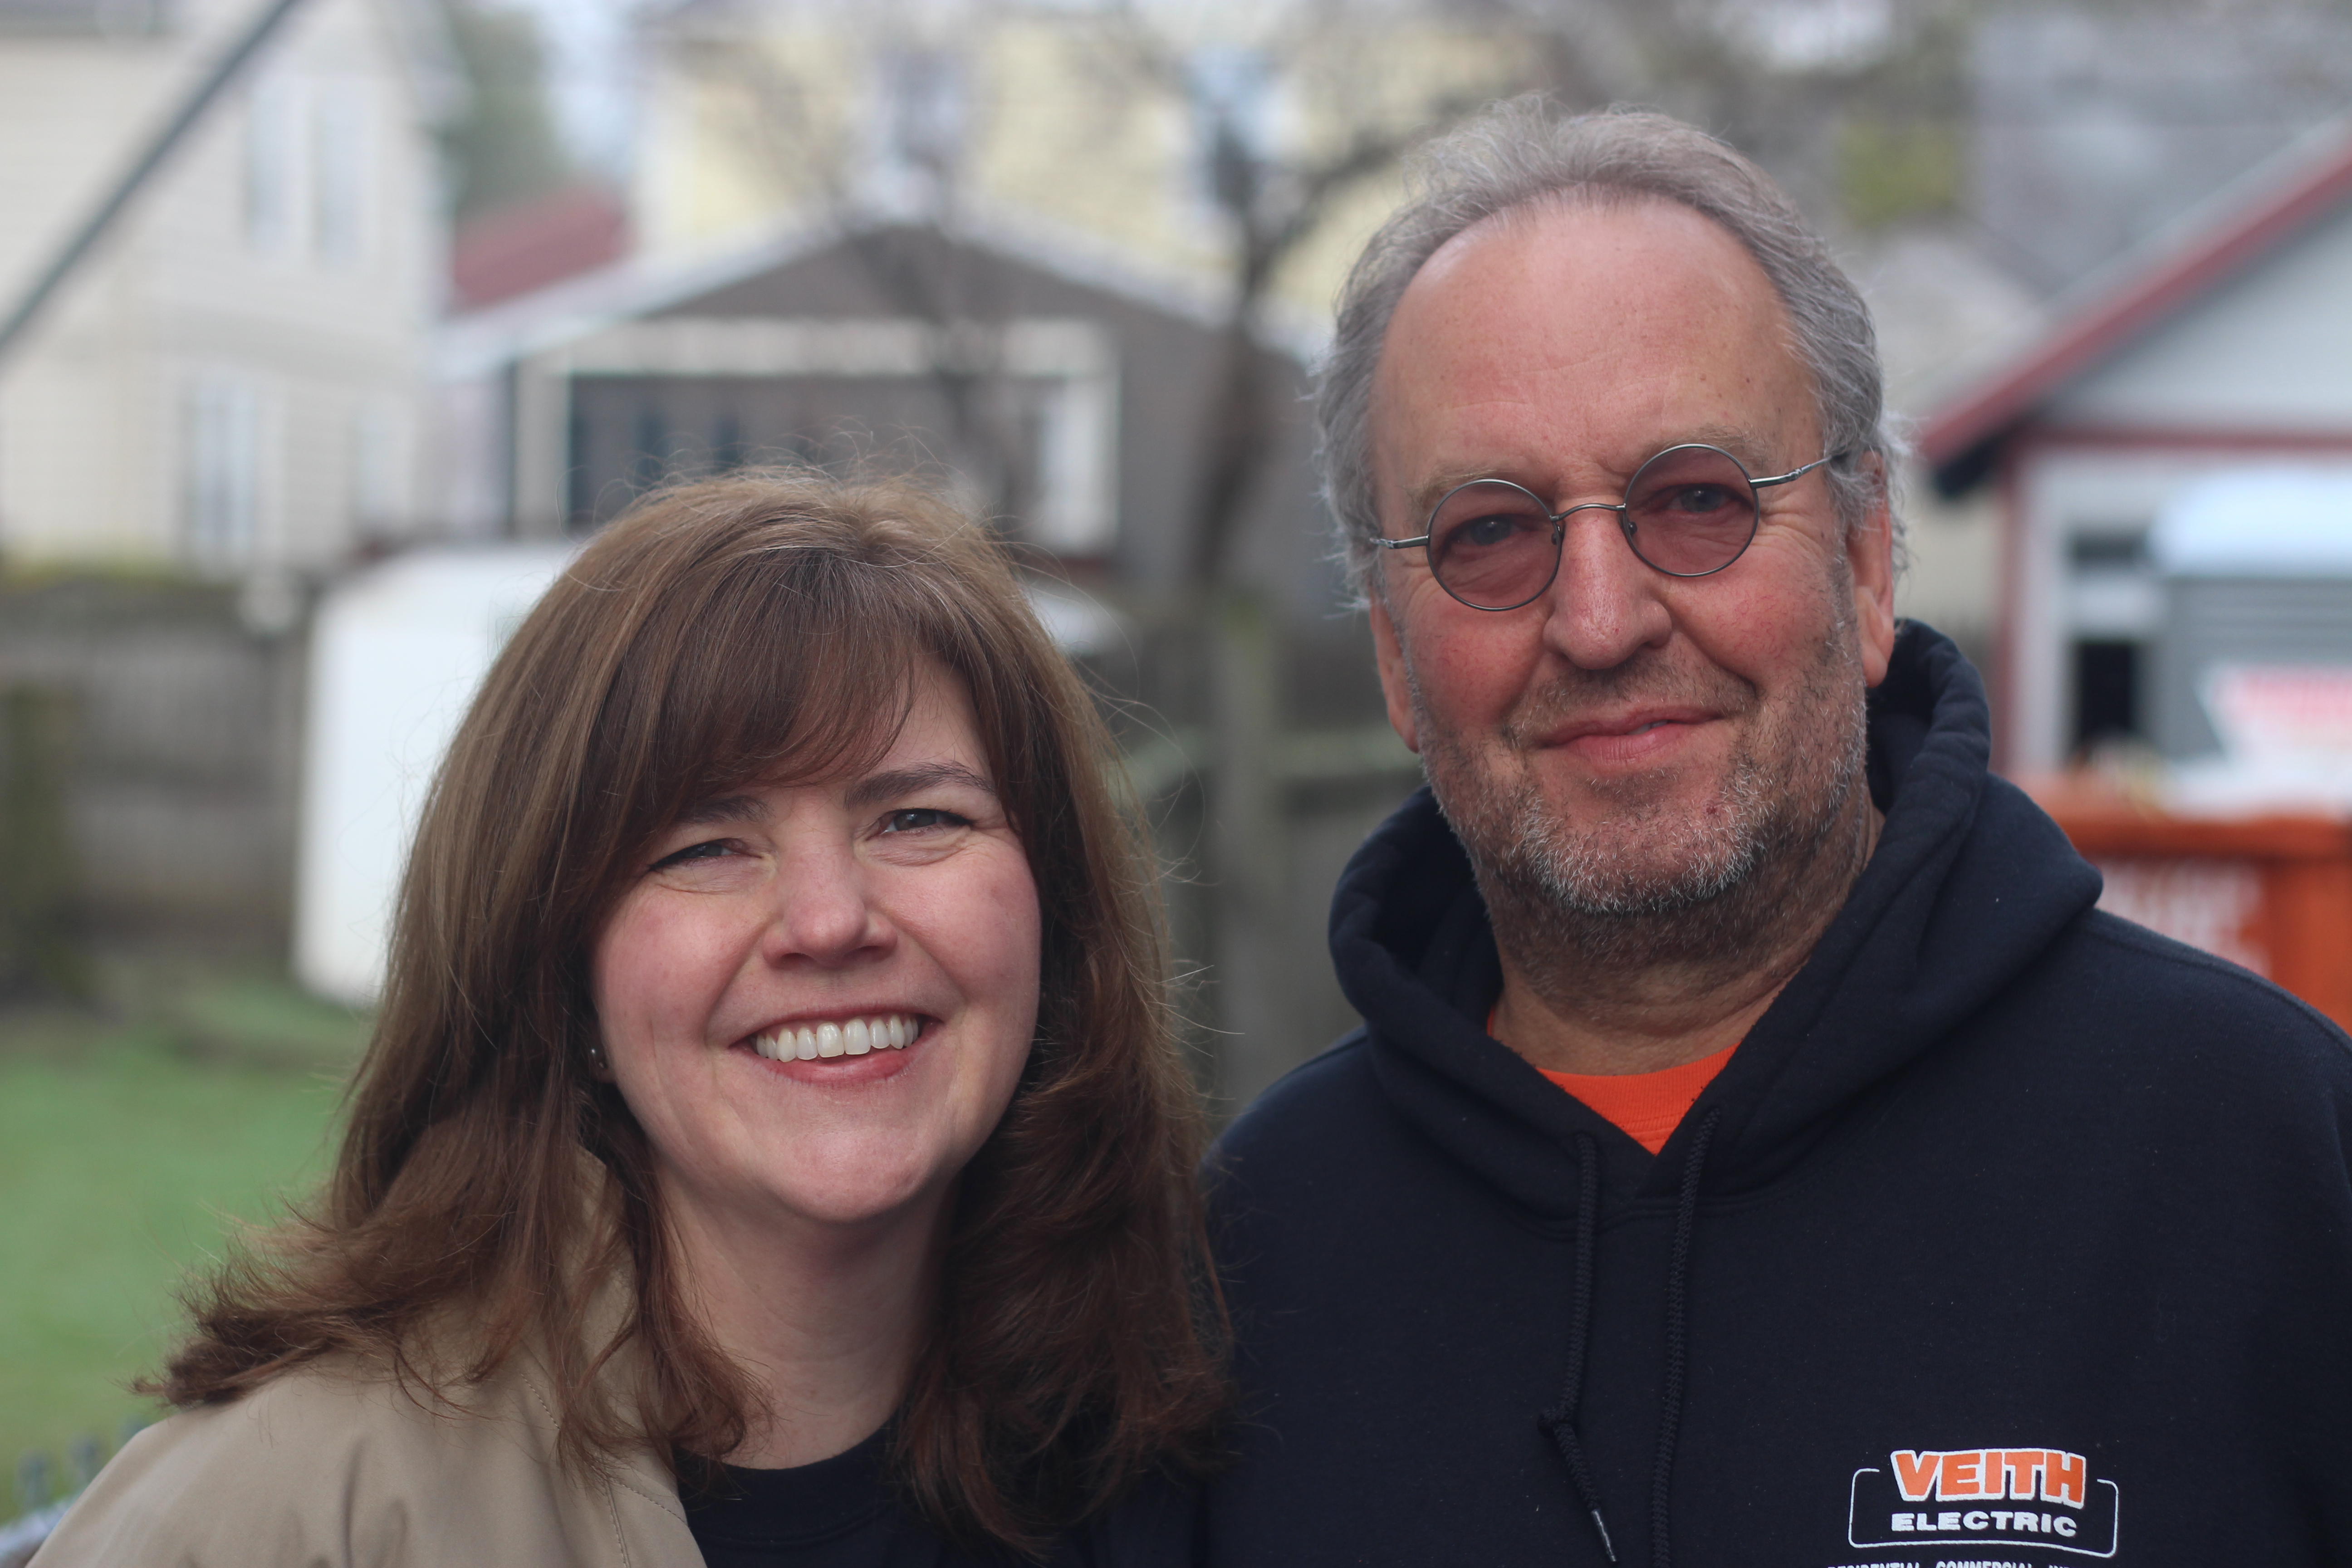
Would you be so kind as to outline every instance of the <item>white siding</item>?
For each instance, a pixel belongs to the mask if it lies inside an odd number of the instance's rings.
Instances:
[[[2352,205],[2160,325],[2050,403],[2043,417],[2053,424],[2142,425],[2273,431],[2352,430]]]
[[[386,9],[405,0],[313,0],[215,109],[0,368],[0,547],[24,559],[138,561],[227,575],[271,564],[320,570],[347,556],[359,533],[416,529],[417,462],[425,339],[440,300],[443,254],[434,151],[417,103],[417,79]],[[26,221],[0,226],[0,270],[12,292],[104,190],[228,28],[247,20],[247,4],[207,0],[184,32],[159,39],[0,39],[0,177]],[[252,475],[231,485],[218,446],[230,384],[253,388]],[[219,508],[237,484],[251,490],[250,522],[222,534]],[[388,437],[356,436],[371,419]]]

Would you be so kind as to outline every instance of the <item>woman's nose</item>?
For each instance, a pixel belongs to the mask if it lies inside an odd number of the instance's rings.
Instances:
[[[1664,640],[1671,631],[1671,619],[1656,591],[1656,574],[1634,554],[1614,509],[1591,506],[1566,514],[1559,569],[1546,596],[1549,610],[1545,627],[1545,643],[1580,669],[1606,669],[1621,665],[1642,647]]]
[[[763,954],[772,964],[803,960],[824,965],[839,964],[887,950],[893,929],[876,906],[866,871],[847,845],[800,845],[781,858],[772,894],[773,904],[762,942]]]

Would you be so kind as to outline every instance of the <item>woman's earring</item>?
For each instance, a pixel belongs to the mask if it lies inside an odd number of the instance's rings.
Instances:
[[[606,1075],[607,1069],[606,1057],[601,1042],[593,1041],[588,1044],[586,1051],[589,1067],[593,1076],[602,1079]]]

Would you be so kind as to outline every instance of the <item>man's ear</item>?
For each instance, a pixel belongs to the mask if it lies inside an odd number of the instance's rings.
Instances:
[[[1409,749],[1420,752],[1410,683],[1401,640],[1382,595],[1376,586],[1370,595],[1370,617],[1375,647],[1377,664],[1391,723]]]
[[[1867,685],[1874,688],[1885,679],[1895,637],[1895,562],[1891,505],[1883,460],[1877,454],[1867,454],[1861,461],[1874,480],[1874,500],[1863,523],[1849,531],[1846,549],[1859,643]]]

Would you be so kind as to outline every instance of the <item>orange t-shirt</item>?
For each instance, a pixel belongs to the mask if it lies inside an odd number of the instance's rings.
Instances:
[[[1737,1043],[1714,1054],[1686,1064],[1650,1072],[1621,1075],[1580,1074],[1539,1069],[1542,1075],[1632,1137],[1654,1156],[1658,1153],[1705,1088],[1730,1059]]]
[[[1702,1091],[1727,1062],[1740,1042],[1698,1060],[1654,1072],[1621,1075],[1580,1074],[1538,1069],[1547,1079],[1628,1134],[1654,1156],[1659,1152]],[[1486,1031],[1493,1036],[1496,1009],[1489,1008]]]

